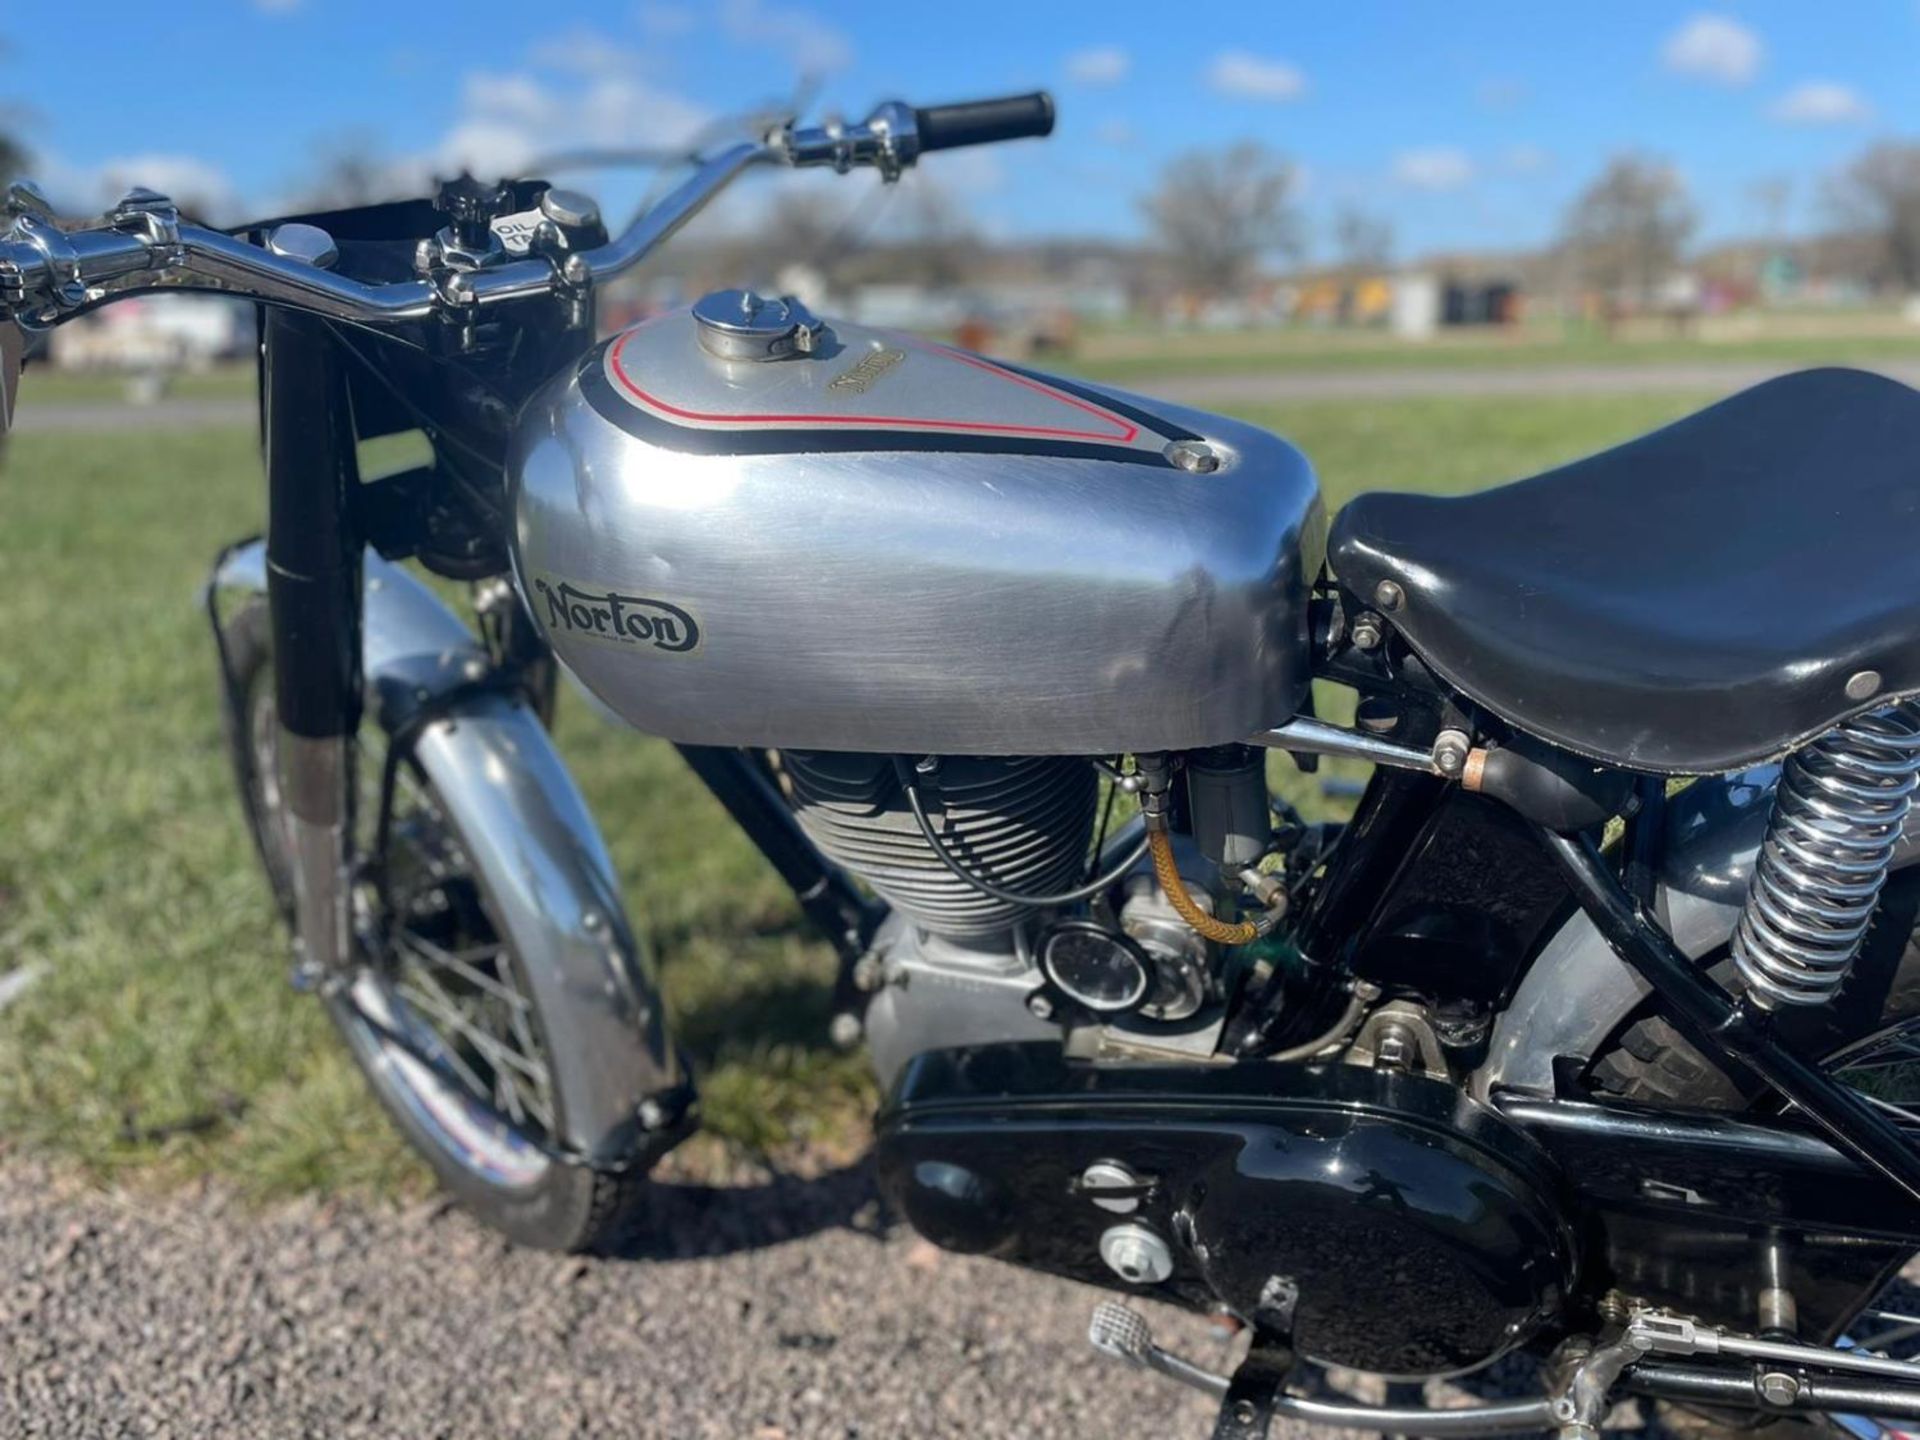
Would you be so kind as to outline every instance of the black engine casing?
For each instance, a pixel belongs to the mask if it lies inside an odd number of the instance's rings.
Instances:
[[[944,1247],[1207,1310],[1223,1302],[1244,1319],[1278,1305],[1299,1354],[1319,1363],[1408,1378],[1457,1373],[1491,1361],[1526,1341],[1556,1316],[1577,1271],[1577,1244],[1551,1164],[1517,1127],[1441,1082],[1350,1067],[1089,1065],[1066,1062],[1056,1044],[1008,1044],[922,1054],[906,1068],[879,1125],[878,1158],[883,1190],[919,1233]],[[1133,1223],[1150,1227],[1173,1253],[1172,1275],[1157,1285],[1126,1285],[1100,1258],[1100,1236],[1112,1226]],[[1150,1187],[1130,1214],[1098,1207],[1079,1182],[1088,1165],[1118,1160]]]

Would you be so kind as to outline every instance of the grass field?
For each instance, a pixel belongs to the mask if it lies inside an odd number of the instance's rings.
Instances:
[[[218,544],[259,524],[260,484],[250,435],[236,429],[197,433],[18,435],[0,478],[0,972],[20,962],[44,966],[44,978],[0,1016],[0,1143],[66,1154],[106,1173],[134,1169],[163,1178],[218,1173],[262,1195],[312,1188],[390,1190],[421,1185],[421,1174],[392,1140],[314,1006],[286,989],[285,952],[234,807],[214,710],[214,665],[195,591]],[[872,1097],[861,1058],[834,1053],[824,1038],[829,955],[799,924],[791,898],[664,745],[621,732],[564,700],[559,741],[601,818],[634,915],[660,955],[674,1018],[702,1070],[709,1130],[704,1156],[857,1150]],[[1673,396],[1317,404],[1245,413],[1292,436],[1317,462],[1332,501],[1373,486],[1456,491],[1517,475],[1617,440],[1693,408],[1693,397]]]
[[[1825,364],[1863,365],[1920,360],[1920,327],[1889,311],[1802,313],[1741,312],[1703,319],[1681,335],[1659,320],[1629,321],[1610,339],[1591,326],[1543,321],[1514,326],[1443,330],[1426,341],[1410,342],[1371,328],[1332,329],[1301,326],[1230,331],[1174,330],[1136,326],[1090,328],[1062,364],[1088,376],[1120,382],[1151,376],[1241,373],[1314,373],[1401,369],[1492,369],[1581,366],[1631,368],[1655,364],[1754,362],[1786,367]]]
[[[83,404],[128,405],[133,384],[132,377],[123,373],[60,371],[36,364],[23,378],[22,404]],[[224,364],[202,372],[180,372],[167,377],[165,396],[169,399],[194,400],[251,399],[254,393],[254,368],[246,363]]]
[[[1135,324],[1088,327],[1071,355],[1047,359],[1048,367],[1121,383],[1170,374],[1321,373],[1365,371],[1590,366],[1628,369],[1656,364],[1751,362],[1785,367],[1822,364],[1870,365],[1920,361],[1920,327],[1891,310],[1741,313],[1705,318],[1681,336],[1660,320],[1629,320],[1611,340],[1589,325],[1542,321],[1508,327],[1476,327],[1444,331],[1425,342],[1404,342],[1377,328],[1331,329],[1302,326],[1240,330],[1172,330]],[[41,366],[28,372],[24,403],[126,404],[129,378],[117,374],[60,372]],[[204,400],[251,397],[253,366],[232,364],[172,378],[167,393],[169,399]]]

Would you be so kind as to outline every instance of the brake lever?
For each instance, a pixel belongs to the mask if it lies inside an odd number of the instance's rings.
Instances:
[[[24,179],[14,181],[7,187],[4,206],[5,214],[10,217],[31,215],[48,223],[58,225],[59,220],[51,203],[42,191],[32,182]]]

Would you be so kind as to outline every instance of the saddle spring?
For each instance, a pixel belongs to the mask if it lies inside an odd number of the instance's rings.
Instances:
[[[1871,921],[1920,779],[1920,704],[1905,700],[1844,722],[1790,755],[1783,765],[1768,826],[1732,945],[1732,957],[1753,1001],[1763,1009],[1818,1005],[1830,1001],[1845,981]]]

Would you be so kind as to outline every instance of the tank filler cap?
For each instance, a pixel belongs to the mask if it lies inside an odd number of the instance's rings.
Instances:
[[[709,293],[692,306],[701,345],[718,359],[740,361],[772,361],[815,352],[830,336],[829,328],[795,297],[764,297],[748,289],[727,289]]]

